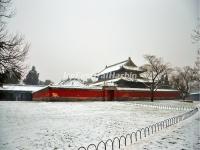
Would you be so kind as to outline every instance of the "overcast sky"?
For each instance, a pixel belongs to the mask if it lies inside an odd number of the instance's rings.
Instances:
[[[40,74],[40,80],[50,79],[57,82],[61,79],[64,73],[88,73],[93,74],[100,71],[107,65],[122,61],[130,57],[139,66],[144,63],[143,54],[153,54],[157,56],[163,57],[166,62],[170,62],[174,66],[192,65],[195,59],[196,47],[192,42],[191,38],[191,34],[196,25],[199,13],[200,4],[199,0],[55,0],[14,0],[13,5],[16,10],[16,16],[9,21],[9,28],[10,32],[23,34],[25,38],[31,45],[27,63],[30,67],[35,64],[37,70]]]

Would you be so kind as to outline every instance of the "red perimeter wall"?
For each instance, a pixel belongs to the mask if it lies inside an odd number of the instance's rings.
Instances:
[[[140,100],[150,99],[150,92],[146,90],[130,90],[108,89],[105,88],[101,89],[94,89],[74,88],[68,88],[52,87],[48,87],[46,88],[41,90],[33,93],[33,100],[38,101],[75,101],[77,100],[82,101],[97,100],[101,101],[122,100],[137,100],[142,99]],[[170,91],[156,91],[154,95],[155,95],[155,99],[176,99],[180,97],[180,93],[177,91],[172,91],[168,90]]]

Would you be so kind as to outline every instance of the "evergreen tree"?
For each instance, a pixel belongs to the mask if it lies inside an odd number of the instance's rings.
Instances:
[[[93,83],[93,80],[90,78],[86,78],[88,79],[84,82],[87,84],[89,84]]]
[[[48,79],[44,81],[42,81],[40,80],[38,84],[41,85],[49,85],[53,84],[53,81],[52,81]]]
[[[6,84],[4,83],[9,84],[18,84],[20,81],[22,76],[20,72],[16,71],[15,69],[11,69],[11,71],[7,70],[3,73],[0,73],[0,83],[3,83]]]
[[[165,86],[169,86],[169,82],[168,75],[167,73],[165,76],[164,82],[165,84]]]
[[[46,81],[45,79],[44,85],[50,85],[54,83],[50,80],[48,79],[47,79]]]
[[[35,68],[35,66],[33,66],[31,70],[29,72],[24,80],[24,83],[30,85],[38,85],[39,83],[39,72],[38,74]]]

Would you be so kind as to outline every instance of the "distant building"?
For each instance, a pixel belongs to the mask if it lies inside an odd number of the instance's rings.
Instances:
[[[145,71],[142,70],[134,64],[134,63],[129,56],[129,58],[127,60],[105,67],[106,68],[93,76],[99,79],[98,80],[98,81],[91,85],[98,86],[108,85],[120,87],[139,88],[144,88],[146,87],[145,84],[148,84],[148,80],[145,79],[139,75]]]
[[[87,85],[81,80],[76,78],[71,78],[73,79],[67,78],[69,79],[63,80],[59,83],[58,84],[59,86],[64,87],[83,87]]]
[[[187,99],[193,100],[196,101],[200,101],[200,91],[196,92],[190,93],[189,97]]]
[[[10,84],[6,84],[1,87],[0,88],[0,101],[31,101],[32,99],[32,92],[34,92],[43,88],[44,88],[44,86],[40,86],[26,85],[18,85]]]

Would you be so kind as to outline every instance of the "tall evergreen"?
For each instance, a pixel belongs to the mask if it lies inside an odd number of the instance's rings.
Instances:
[[[35,68],[35,66],[33,66],[31,70],[29,72],[24,80],[24,83],[30,85],[38,85],[39,83],[39,72],[38,74]]]

